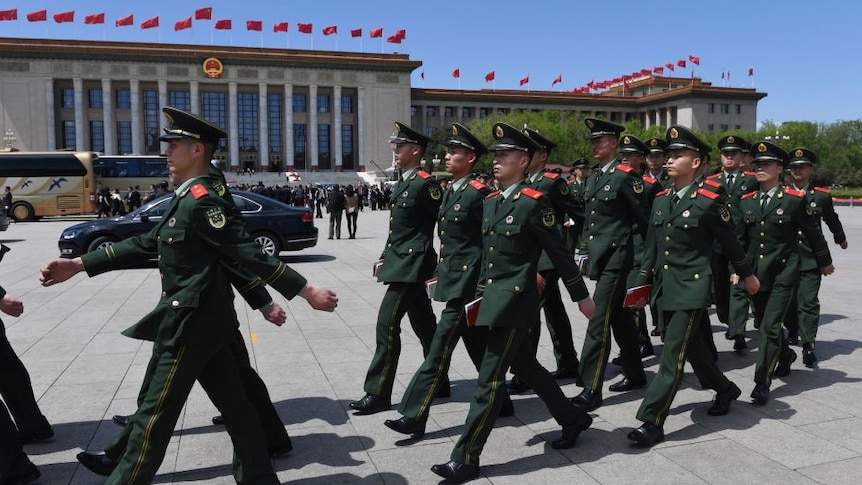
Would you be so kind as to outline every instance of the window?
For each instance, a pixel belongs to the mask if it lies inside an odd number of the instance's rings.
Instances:
[[[191,111],[191,99],[189,91],[169,91],[169,105],[185,111]]]
[[[342,124],[342,166],[346,169],[354,169],[354,148],[353,125],[347,124]]]
[[[89,122],[90,124],[90,150],[98,152],[104,152],[104,122],[99,120],[94,120]]]
[[[122,155],[129,154],[132,152],[132,134],[131,121],[117,121],[117,133],[118,153]]]
[[[74,90],[71,88],[63,88],[61,91],[61,108],[74,108]]]
[[[740,130],[741,129],[741,125],[737,124],[736,123],[735,128],[736,130]]]
[[[258,111],[259,110],[258,97],[257,93],[241,93],[237,93],[238,125],[238,132],[241,151],[258,151],[259,147],[259,134]]]
[[[452,117],[454,114],[455,108],[448,106],[447,105],[444,109],[444,117]]]
[[[307,111],[307,94],[293,94],[293,112],[301,112],[303,113]]]
[[[742,105],[740,104],[736,104],[735,106],[736,110],[736,114],[738,115],[742,114]]]
[[[158,139],[160,128],[160,116],[158,95],[158,91],[154,90],[143,90],[143,97],[144,125],[144,132],[146,139],[146,144],[145,151],[149,154],[156,154],[160,153],[160,143]]]
[[[436,117],[437,113],[437,108],[434,106],[430,106],[426,107],[426,116],[429,117]]]
[[[103,109],[103,93],[102,89],[88,89],[89,104],[89,108],[94,109]]]
[[[330,113],[330,96],[325,94],[319,94],[317,97],[317,111],[320,113]]]
[[[415,117],[419,115],[418,114],[419,108],[416,106],[411,106],[410,111],[410,115],[411,117]]]
[[[341,95],[341,114],[353,114],[353,95]]]
[[[464,107],[462,110],[462,118],[466,119],[472,117],[473,109],[469,107]]]
[[[721,114],[729,114],[729,104],[725,103],[722,103],[721,106]]]
[[[707,131],[711,132],[714,131],[714,124],[708,124],[708,126]]]
[[[708,110],[710,114],[714,114],[715,112],[715,104],[713,103],[709,103],[708,106]]]
[[[131,99],[130,90],[126,89],[118,89],[116,92],[116,109],[131,109]]]
[[[283,101],[283,95],[279,94],[268,94],[267,99],[267,109],[268,141],[270,149],[270,153],[281,155],[283,151],[283,144],[282,140],[283,136],[282,111]]]
[[[497,110],[497,114],[502,114],[504,115],[509,113],[511,111],[507,108],[498,108]]]
[[[489,108],[480,108],[479,111],[479,118],[484,118],[488,116],[489,114]]]
[[[430,138],[432,137],[433,133],[433,128],[431,127],[426,127],[424,131],[425,131],[425,135]]]
[[[202,117],[208,120],[223,130],[227,129],[227,93],[223,92],[201,92],[201,113]],[[221,139],[219,143],[219,149],[227,149],[227,139]]]
[[[305,124],[298,124],[294,123],[293,127],[294,145],[294,164],[296,168],[301,170],[306,168],[307,133]]]
[[[77,150],[76,141],[76,137],[75,122],[72,120],[63,120],[63,144],[61,148],[67,149]]]
[[[720,130],[723,131],[725,131],[729,130],[729,125],[727,124],[721,124],[720,126]]]
[[[318,139],[318,164],[321,169],[327,169],[331,168],[330,136],[330,124],[318,124],[318,131],[317,135]]]

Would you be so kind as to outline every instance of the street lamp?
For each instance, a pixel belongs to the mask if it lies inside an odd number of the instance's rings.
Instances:
[[[438,154],[435,153],[435,157],[432,160],[432,172],[438,170],[440,165],[441,159],[440,159]]]
[[[13,147],[17,140],[14,133],[11,129],[6,129],[3,139],[5,147],[9,149]]]
[[[790,140],[790,136],[786,135],[780,135],[779,129],[776,129],[775,135],[765,137],[766,140],[773,142],[778,145],[781,145],[782,143]]]

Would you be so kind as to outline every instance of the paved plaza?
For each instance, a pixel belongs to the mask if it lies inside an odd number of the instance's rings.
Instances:
[[[646,389],[620,394],[608,393],[606,386],[617,379],[618,368],[609,365],[602,407],[594,412],[594,425],[582,434],[575,449],[556,451],[549,446],[561,431],[535,394],[514,396],[515,417],[499,419],[481,458],[481,477],[472,483],[681,484],[718,483],[844,484],[862,481],[862,319],[857,306],[862,300],[862,208],[838,207],[850,246],[843,251],[829,240],[837,273],[824,279],[821,293],[822,315],[817,348],[818,368],[806,369],[798,358],[789,376],[775,380],[768,405],[758,408],[749,403],[758,338],[749,322],[749,351],[735,355],[721,325],[713,317],[713,329],[720,354],[719,365],[744,393],[726,417],[707,416],[713,393],[701,390],[689,366],[665,427],[666,441],[650,449],[633,446],[625,435],[640,424],[634,416]],[[324,484],[343,483],[427,484],[439,481],[428,467],[446,462],[463,425],[477,375],[462,346],[456,348],[451,371],[452,397],[433,406],[424,441],[399,447],[402,437],[384,426],[382,421],[399,417],[395,410],[369,416],[351,416],[347,403],[363,395],[363,380],[373,352],[376,311],[385,288],[371,277],[371,263],[379,257],[387,234],[388,212],[366,210],[359,215],[357,240],[339,240],[326,240],[328,219],[316,219],[322,238],[316,247],[281,257],[313,283],[333,288],[341,298],[335,314],[315,312],[300,298],[288,303],[279,295],[273,295],[288,311],[288,322],[278,329],[238,298],[236,308],[250,353],[293,440],[295,451],[273,463],[282,483]],[[119,333],[153,308],[160,294],[160,276],[155,268],[115,271],[91,279],[82,274],[65,283],[45,289],[38,284],[38,267],[58,254],[57,241],[62,229],[78,220],[58,219],[12,225],[0,238],[11,250],[0,265],[0,285],[25,303],[21,318],[3,317],[9,339],[30,372],[40,407],[57,432],[53,441],[24,447],[43,474],[39,484],[101,484],[105,480],[80,466],[74,457],[80,450],[100,450],[121,429],[110,421],[111,415],[132,413],[152,344],[124,337]],[[210,424],[216,410],[199,386],[195,388],[181,417],[155,483],[231,484],[231,442],[223,427]],[[404,343],[393,398],[396,404],[422,359],[421,348],[405,318],[402,335]],[[586,323],[574,303],[567,302],[578,350],[582,347]],[[544,328],[538,360],[553,370],[553,353]],[[646,359],[648,378],[657,371],[658,357]],[[569,397],[580,391],[569,379],[562,388]]]

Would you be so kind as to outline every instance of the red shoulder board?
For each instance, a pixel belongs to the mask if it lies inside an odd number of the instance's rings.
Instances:
[[[758,192],[756,191],[752,191],[740,197],[740,200],[743,200],[754,197]]]
[[[706,189],[701,188],[697,190],[697,193],[708,198],[712,200],[714,200],[719,197],[719,195]]]
[[[825,188],[821,187],[814,187],[814,190],[817,191],[827,194],[831,194],[831,191]]]
[[[493,198],[502,192],[499,190],[497,190],[487,195],[486,198],[487,199]]]
[[[426,180],[432,177],[431,175],[426,172],[422,170],[417,171],[417,175],[423,179],[427,179]]]
[[[797,190],[788,188],[785,188],[784,191],[787,194],[795,196],[801,198],[805,196],[805,192]]]
[[[615,168],[622,171],[627,174],[632,172],[634,169],[631,167],[627,165],[623,164],[618,164]]]
[[[543,175],[543,177],[548,178],[553,180],[559,178],[559,175],[555,173],[551,172],[544,172]]]
[[[199,199],[204,196],[208,195],[208,190],[204,186],[200,184],[196,184],[190,188],[190,191],[195,198],[195,199]]]
[[[666,195],[671,192],[671,190],[670,188],[660,191],[657,195],[656,193],[656,197],[662,196]]]
[[[721,188],[722,186],[720,183],[713,180],[708,179],[704,181],[704,183],[711,186],[715,188]]]
[[[745,175],[748,176],[756,176],[756,173],[752,171],[747,171],[742,173]]]
[[[711,180],[715,179],[720,178],[722,174],[720,173],[715,173],[717,174],[713,174],[705,178],[708,180]]]
[[[642,176],[643,180],[648,183],[654,185],[658,182],[657,181],[655,178],[648,176]]]
[[[527,196],[537,200],[541,198],[543,195],[543,193],[539,191],[529,188],[523,188],[520,192]]]
[[[567,180],[567,184],[571,185],[576,183],[578,181],[574,178],[570,178],[572,179]]]
[[[477,180],[474,179],[469,182],[469,185],[475,189],[480,191],[484,189],[486,186]]]

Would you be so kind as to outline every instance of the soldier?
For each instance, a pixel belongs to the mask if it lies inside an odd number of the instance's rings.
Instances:
[[[452,354],[460,336],[463,340],[470,357],[479,371],[487,343],[488,327],[467,327],[464,307],[474,296],[480,272],[482,249],[481,230],[483,201],[491,191],[472,175],[473,167],[480,156],[487,152],[487,148],[463,125],[454,122],[449,140],[444,144],[449,148],[445,160],[445,170],[453,176],[452,186],[444,192],[439,212],[438,229],[440,240],[440,256],[436,272],[437,282],[433,297],[437,301],[445,302],[446,306],[441,315],[426,359],[414,375],[399,405],[400,419],[384,421],[386,426],[400,433],[413,435],[416,439],[423,437],[431,403],[441,385],[445,382]],[[511,402],[506,394],[500,416],[512,416],[513,410]]]
[[[664,440],[663,425],[669,413],[671,404],[681,382],[684,361],[687,357],[703,385],[717,392],[715,401],[708,411],[709,415],[726,415],[731,404],[741,393],[740,389],[723,375],[712,358],[701,335],[701,316],[709,302],[711,289],[709,256],[716,241],[725,249],[738,275],[745,278],[746,291],[756,293],[759,284],[752,271],[748,257],[736,238],[729,211],[722,197],[714,192],[698,187],[697,173],[704,162],[703,154],[709,152],[709,146],[684,127],[674,126],[667,130],[668,174],[674,180],[673,187],[660,193],[652,207],[643,263],[635,285],[652,284],[652,298],[661,297],[661,317],[665,322],[666,334],[658,372],[648,389],[637,414],[643,425],[630,433],[627,438],[639,444],[651,446]]]
[[[588,169],[588,161],[584,158],[580,158],[574,162],[570,172],[573,176],[568,180],[570,195],[574,199],[577,210],[576,214],[572,216],[570,220],[564,223],[564,232],[566,239],[566,247],[573,253],[578,245],[578,239],[584,224],[584,203],[582,194],[586,181]]]
[[[811,247],[804,234],[799,233],[800,272],[798,287],[794,294],[796,305],[792,304],[785,323],[789,331],[789,344],[796,344],[795,340],[801,337],[802,343],[802,362],[807,367],[812,367],[817,359],[815,352],[815,342],[820,314],[820,305],[818,297],[821,281],[821,275]],[[798,148],[790,151],[790,175],[791,187],[807,194],[807,210],[817,221],[817,227],[822,230],[821,220],[826,222],[836,244],[845,250],[848,245],[842,225],[834,208],[831,195],[828,189],[811,186],[811,178],[819,159],[813,151],[803,148]]]
[[[643,237],[646,233],[646,219],[643,200],[644,184],[631,167],[619,163],[615,156],[623,126],[589,117],[585,122],[590,131],[590,138],[593,155],[599,166],[587,182],[584,192],[586,219],[577,254],[589,256],[589,277],[597,282],[594,292],[597,313],[589,322],[582,352],[578,383],[585,388],[572,402],[589,411],[599,408],[602,401],[601,387],[611,348],[610,336],[612,327],[614,337],[619,345],[623,379],[608,388],[613,392],[621,392],[646,386],[646,379],[638,347],[638,331],[631,314],[622,307],[628,273],[633,266],[633,227],[637,226]]]
[[[668,188],[673,182],[669,176],[665,167],[666,161],[665,148],[666,150],[666,139],[654,137],[648,139],[644,142],[648,149],[646,156],[646,160],[647,169],[643,176],[655,179],[662,190]]]
[[[780,377],[787,375],[796,354],[788,347],[781,323],[789,311],[793,292],[799,277],[798,231],[802,232],[808,241],[822,275],[828,275],[834,272],[830,253],[814,216],[807,211],[805,193],[794,189],[784,188],[779,185],[779,179],[788,161],[787,152],[770,142],[763,141],[752,145],[753,159],[759,189],[740,198],[740,208],[742,215],[742,239],[755,266],[755,272],[761,284],[760,290],[752,297],[755,314],[755,321],[759,323],[760,339],[754,379],[755,387],[750,396],[755,404],[762,405],[767,402],[773,375]]]
[[[365,396],[349,405],[360,415],[372,414],[389,409],[391,405],[391,394],[401,348],[400,335],[400,322],[406,312],[423,349],[423,354],[427,356],[436,329],[436,320],[424,284],[432,276],[436,266],[437,257],[433,247],[433,232],[443,193],[436,179],[420,168],[420,162],[430,139],[400,122],[395,122],[395,135],[390,139],[397,162],[401,170],[401,178],[392,193],[389,236],[381,257],[382,263],[376,278],[388,286],[379,310],[376,331],[376,349],[367,373],[364,386]],[[448,397],[450,392],[448,378],[439,387],[440,397]]]
[[[224,271],[223,261],[234,261],[271,285],[289,299],[299,294],[315,308],[333,311],[338,302],[335,294],[326,289],[309,285],[304,278],[276,259],[265,255],[211,184],[207,174],[209,162],[220,138],[226,137],[226,133],[201,118],[172,108],[164,108],[171,125],[160,139],[169,143],[166,153],[173,183],[179,187],[161,221],[150,233],[125,240],[74,259],[55,259],[42,267],[40,280],[45,287],[65,281],[80,271],[86,271],[91,276],[141,263],[157,255],[162,276],[163,295],[155,309],[123,334],[131,337],[154,341],[152,357],[149,364],[154,369],[145,397],[132,418],[128,444],[108,483],[150,484],[163,458],[178,417],[195,380],[199,381],[224,416],[234,444],[234,473],[238,483],[278,483],[267,452],[260,422],[247,399],[229,346],[233,339],[233,319],[223,317],[233,311],[233,296]]]
[[[541,148],[521,131],[504,123],[496,123],[493,128],[495,158],[493,171],[501,189],[489,195],[484,204],[482,232],[484,257],[478,290],[483,299],[475,325],[490,327],[488,346],[483,358],[479,378],[479,387],[473,396],[464,429],[452,452],[449,462],[432,466],[432,471],[450,482],[458,483],[475,478],[479,472],[479,457],[501,407],[505,373],[509,368],[535,390],[555,419],[563,428],[563,436],[550,444],[554,449],[573,448],[580,433],[591,425],[592,419],[585,411],[574,406],[567,400],[556,382],[538,362],[529,341],[539,303],[536,275],[540,254],[543,249],[555,264],[573,301],[578,301],[579,308],[589,319],[594,311],[594,305],[573,260],[566,250],[556,227],[556,212],[548,198],[526,185],[524,178],[533,153]]]

